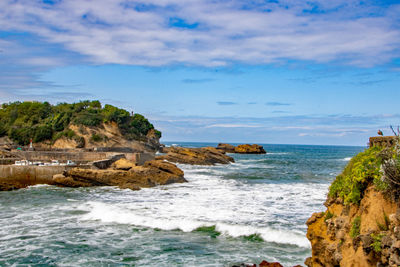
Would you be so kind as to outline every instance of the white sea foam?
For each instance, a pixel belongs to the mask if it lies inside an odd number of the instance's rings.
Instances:
[[[126,191],[122,194],[114,194],[110,204],[111,199],[107,199],[103,202],[88,202],[81,209],[89,211],[86,215],[82,215],[84,220],[98,220],[104,223],[130,224],[148,228],[157,228],[165,230],[179,229],[184,232],[190,232],[201,226],[213,226],[224,235],[235,237],[246,235],[259,234],[265,241],[297,245],[303,247],[308,247],[308,242],[305,236],[306,229],[305,222],[312,213],[323,209],[322,204],[325,200],[328,184],[312,183],[284,183],[278,184],[258,183],[254,184],[238,179],[224,179],[223,174],[234,172],[245,167],[236,164],[216,166],[194,166],[179,164],[185,173],[185,177],[190,183],[172,185],[143,189],[139,191]]]
[[[348,157],[341,159],[341,161],[349,161],[353,158],[351,157]]]
[[[295,245],[308,248],[310,246],[308,241],[301,232],[287,230],[279,230],[268,227],[256,227],[248,225],[228,224],[227,223],[215,222],[199,221],[187,219],[181,219],[161,218],[156,215],[150,217],[137,214],[131,210],[118,207],[108,204],[96,202],[89,202],[88,205],[92,207],[91,211],[83,216],[82,220],[99,220],[104,223],[109,223],[130,224],[148,228],[166,230],[180,230],[184,232],[191,232],[203,226],[215,226],[215,230],[221,234],[233,237],[249,236],[257,233],[264,241],[279,243]]]
[[[29,188],[36,188],[45,187],[49,187],[52,185],[44,184],[35,184],[37,185],[33,185],[26,187]]]

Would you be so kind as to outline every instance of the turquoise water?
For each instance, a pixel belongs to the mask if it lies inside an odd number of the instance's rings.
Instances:
[[[282,145],[264,145],[268,153],[264,155],[232,155],[236,161],[233,165],[201,166],[179,165],[185,172],[185,177],[190,183],[163,186],[137,191],[123,190],[113,187],[100,187],[72,189],[49,186],[35,186],[13,192],[0,192],[0,265],[45,266],[227,266],[242,262],[279,261],[286,266],[301,264],[311,254],[309,243],[305,237],[306,229],[305,222],[313,212],[322,211],[329,184],[342,169],[351,157],[364,148],[357,147]],[[183,146],[204,146],[217,144],[195,143],[179,143]]]

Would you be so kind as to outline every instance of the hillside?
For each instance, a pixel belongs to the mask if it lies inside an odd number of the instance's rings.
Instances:
[[[310,241],[312,246],[312,256],[305,261],[307,266],[395,266],[400,266],[400,207],[399,203],[400,195],[400,151],[399,138],[394,136],[395,143],[391,146],[373,146],[355,156],[331,185],[325,205],[328,209],[324,212],[314,213],[307,222],[308,228],[307,237]]]
[[[19,146],[25,146],[29,144],[31,139],[36,146],[52,148],[80,148],[103,147],[132,147],[137,149],[141,149],[145,147],[155,148],[159,145],[158,141],[162,133],[155,129],[153,125],[143,116],[139,114],[131,114],[127,111],[107,104],[103,107],[99,101],[81,101],[81,102],[69,104],[64,102],[53,106],[47,102],[18,102],[2,104],[0,111],[0,137],[7,138]]]

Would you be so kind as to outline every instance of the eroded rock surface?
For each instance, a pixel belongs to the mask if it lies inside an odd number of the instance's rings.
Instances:
[[[184,164],[201,165],[227,164],[234,161],[234,159],[223,152],[213,147],[193,148],[173,147],[163,148],[163,151],[166,155],[157,156],[156,159],[166,160],[170,162],[180,163]]]
[[[223,143],[219,143],[217,147],[217,149],[222,151],[226,153],[235,153],[235,146],[234,146],[230,144]]]
[[[266,152],[263,147],[263,146],[255,144],[249,145],[251,144],[243,144],[235,147],[235,153],[244,154],[265,154]]]
[[[85,169],[75,168],[65,172],[61,175],[54,175],[53,181],[57,186],[74,187],[103,186],[118,186],[121,188],[128,188],[133,190],[137,190],[141,188],[150,187],[175,183],[180,183],[187,182],[182,171],[172,163],[154,160],[145,163],[143,166],[132,166],[128,171],[124,170],[111,170],[113,169],[101,170]]]
[[[377,266],[400,266],[400,209],[399,204],[386,197],[371,184],[366,190],[359,204],[344,205],[340,198],[334,199],[328,199],[325,204],[327,208],[326,212],[314,213],[307,222],[308,227],[307,236],[311,243],[312,247],[312,257],[308,258],[305,263],[308,266],[316,267],[323,266],[327,267],[342,266],[368,267]],[[359,227],[354,227],[356,218],[359,218]],[[352,228],[358,229],[352,233]]]

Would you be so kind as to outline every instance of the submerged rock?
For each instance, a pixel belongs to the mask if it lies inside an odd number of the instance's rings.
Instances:
[[[213,165],[217,163],[222,164],[229,164],[230,162],[234,162],[234,159],[217,149],[213,147],[194,148],[172,147],[164,148],[163,151],[166,155],[157,156],[156,159],[160,159],[165,160],[172,162],[185,164],[200,165]]]
[[[74,187],[103,186],[118,186],[121,188],[128,188],[134,190],[139,190],[140,188],[151,187],[159,185],[164,185],[174,183],[180,183],[187,182],[182,171],[172,163],[154,160],[145,163],[143,166],[132,166],[128,171],[122,170],[114,170],[110,169],[104,170],[99,170],[74,168],[65,172],[61,175],[53,175],[53,181],[57,186]]]

